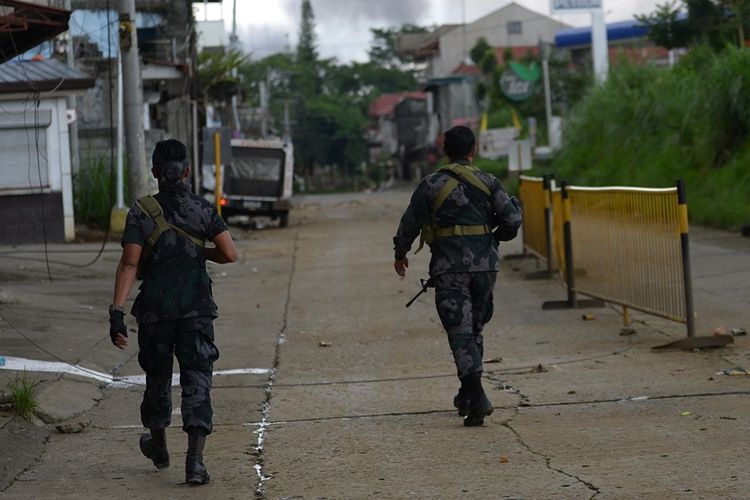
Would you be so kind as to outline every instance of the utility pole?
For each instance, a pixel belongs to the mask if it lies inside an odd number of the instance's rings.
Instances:
[[[77,118],[76,114],[77,110],[76,97],[72,95],[67,97],[67,108],[74,113],[73,118],[69,126],[69,141],[71,161],[71,172],[78,173],[80,168],[79,149]],[[69,28],[67,35],[66,47],[67,65],[71,68],[75,68],[75,57],[73,39],[72,33]],[[71,0],[65,0],[64,8],[69,11],[71,10]]]
[[[150,189],[147,179],[148,170],[146,160],[143,115],[144,110],[140,63],[139,59],[135,21],[136,16],[135,7],[135,0],[120,0],[119,21],[120,50],[122,61],[125,138],[128,164],[129,195],[132,202],[150,193]]]

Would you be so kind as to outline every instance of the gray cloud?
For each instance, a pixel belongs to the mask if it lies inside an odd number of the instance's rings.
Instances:
[[[317,26],[332,25],[354,25],[358,26],[379,25],[399,25],[403,23],[418,23],[429,15],[430,0],[335,0],[311,0]],[[283,0],[284,7],[287,11],[295,13],[294,18],[298,24],[301,11],[301,0]]]

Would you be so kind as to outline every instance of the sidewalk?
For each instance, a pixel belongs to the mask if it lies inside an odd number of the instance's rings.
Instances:
[[[727,348],[697,352],[654,352],[650,348],[685,336],[684,326],[637,313],[633,315],[635,335],[621,336],[621,317],[616,309],[541,311],[541,303],[564,298],[566,290],[555,281],[524,281],[523,274],[537,269],[534,260],[505,261],[496,287],[496,315],[486,329],[485,386],[496,410],[482,428],[464,428],[451,403],[457,386],[452,359],[429,292],[408,309],[403,308],[426,271],[427,251],[411,258],[408,279],[400,280],[392,273],[391,236],[409,196],[408,191],[305,198],[293,213],[289,229],[239,232],[240,263],[210,268],[221,315],[216,328],[221,357],[215,370],[258,369],[238,375],[216,376],[213,394],[217,426],[206,447],[206,462],[214,480],[203,489],[181,486],[184,439],[177,413],[168,434],[173,467],[158,473],[138,453],[140,387],[118,388],[76,375],[32,374],[58,399],[45,399],[43,411],[87,425],[79,434],[60,434],[51,423],[27,438],[45,452],[30,453],[39,461],[13,459],[17,467],[0,496],[10,498],[253,498],[483,498],[745,498],[750,485],[743,458],[747,445],[749,378],[716,374],[734,366],[750,367],[750,341],[741,336]],[[53,266],[53,284],[45,282],[46,262],[0,258],[1,289],[18,303],[0,303],[0,314],[48,351],[93,370],[127,376],[140,374],[132,348],[124,354],[110,347],[106,333],[106,311],[119,249],[113,244],[91,271]],[[708,334],[718,326],[748,328],[750,241],[720,232],[696,230],[691,240],[698,333]],[[0,320],[0,355],[53,361]],[[7,450],[9,424],[0,422],[0,447]],[[503,247],[504,255],[521,252],[518,241]],[[583,321],[582,313],[594,314],[594,320]]]

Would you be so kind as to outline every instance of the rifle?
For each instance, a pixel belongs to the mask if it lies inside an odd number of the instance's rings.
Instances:
[[[420,280],[422,288],[404,307],[409,308],[412,304],[418,298],[424,293],[426,292],[429,287],[434,287],[434,282],[432,277],[426,280],[421,278]]]

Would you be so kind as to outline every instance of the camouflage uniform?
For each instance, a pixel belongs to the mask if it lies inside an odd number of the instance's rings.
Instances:
[[[139,363],[146,374],[146,388],[141,408],[141,419],[144,426],[151,429],[166,428],[171,422],[171,389],[173,352],[177,357],[180,368],[180,383],[182,390],[182,417],[184,430],[199,429],[210,435],[212,428],[212,411],[210,399],[213,363],[220,356],[214,341],[212,320],[217,317],[217,307],[212,298],[211,281],[207,274],[204,250],[174,231],[166,231],[160,237],[151,253],[144,278],[131,312],[138,321]],[[161,189],[155,197],[161,206],[166,220],[193,235],[210,240],[228,228],[214,207],[206,200],[190,192],[188,184],[180,183],[172,190]],[[156,224],[135,205],[128,213],[121,244],[134,243],[145,247],[147,238]]]
[[[482,330],[493,314],[493,290],[500,261],[498,246],[492,234],[465,236],[449,236],[437,238],[431,244],[430,274],[434,281],[436,290],[435,296],[437,311],[448,336],[459,378],[482,372],[483,339]],[[496,177],[476,169],[475,174],[490,190],[491,197],[462,180],[435,212],[435,221],[439,227],[450,227],[456,225],[487,225],[500,233],[503,239],[512,239],[521,224],[522,216]],[[427,176],[419,183],[403,216],[394,240],[395,258],[399,260],[405,257],[431,213],[433,202],[452,174],[441,170]],[[456,163],[468,165],[464,160]]]

